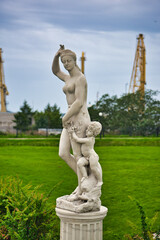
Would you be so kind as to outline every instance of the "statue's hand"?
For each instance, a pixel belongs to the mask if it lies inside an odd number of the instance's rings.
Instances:
[[[60,43],[60,49],[63,50],[65,49],[64,45],[61,45]]]
[[[65,115],[62,119],[62,124],[64,128],[68,129],[71,125],[71,120],[67,120],[66,122],[65,117]]]
[[[56,56],[58,56],[59,57],[61,53],[65,48],[64,45],[60,45],[60,47],[56,54]]]
[[[74,127],[72,125],[72,123],[71,123],[68,129],[68,133],[72,134],[74,131]]]

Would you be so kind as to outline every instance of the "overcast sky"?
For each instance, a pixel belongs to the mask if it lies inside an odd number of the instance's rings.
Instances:
[[[73,0],[0,0],[0,46],[3,50],[5,81],[10,94],[7,98],[8,106],[8,110],[14,112],[18,111],[25,99],[34,110],[43,110],[49,102],[52,105],[57,104],[60,108],[61,112],[65,112],[67,107],[64,93],[62,91],[63,83],[52,74],[51,68],[53,57],[59,47],[59,44],[64,44],[66,48],[73,50],[77,54],[78,64],[80,66],[80,59],[82,51],[86,53],[85,72],[88,84],[88,103],[94,104],[96,99],[106,93],[120,96],[125,93],[127,85],[129,86],[137,42],[136,38],[140,33],[144,34],[145,40],[147,65],[146,66],[146,73],[147,89],[160,90],[160,0],[81,0],[79,1]]]

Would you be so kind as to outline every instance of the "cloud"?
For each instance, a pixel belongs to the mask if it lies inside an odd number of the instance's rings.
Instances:
[[[4,51],[3,56],[5,61],[4,66],[6,81],[10,95],[7,99],[9,103],[9,109],[13,111],[18,111],[25,98],[34,109],[43,110],[47,103],[56,104],[61,107],[61,111],[65,112],[67,106],[62,89],[63,83],[52,74],[51,69],[52,60],[54,55],[59,48],[59,44],[63,44],[68,48],[76,52],[78,60],[78,65],[80,65],[80,58],[82,51],[86,52],[85,72],[88,83],[88,102],[94,103],[98,91],[100,96],[105,93],[121,95],[125,92],[126,85],[130,80],[136,47],[136,38],[141,30],[146,26],[146,31],[142,31],[145,37],[147,60],[146,72],[147,70],[147,87],[155,90],[160,88],[159,75],[160,35],[159,30],[154,31],[152,24],[158,29],[158,25],[153,22],[148,24],[150,20],[146,21],[147,13],[150,14],[148,19],[152,17],[153,11],[158,11],[156,9],[158,2],[155,0],[155,9],[149,9],[149,0],[146,1],[146,5],[142,7],[142,3],[134,1],[109,1],[97,0],[79,1],[77,6],[72,0],[65,2],[58,0],[53,1],[49,0],[44,1],[33,0],[23,1],[17,0],[13,1],[8,0],[4,1],[0,10],[6,18],[7,23],[1,21],[0,34],[0,46]],[[140,14],[143,9],[144,19],[141,24],[139,16],[135,22],[133,18],[134,13]],[[101,17],[100,13],[100,8],[103,9]],[[81,15],[84,9],[84,19]],[[126,18],[129,14],[132,17]]]
[[[88,102],[94,103],[98,91],[100,96],[105,93],[122,95],[125,91],[125,85],[129,82],[131,74],[136,46],[136,41],[137,33],[132,31],[115,32],[95,31],[91,31],[83,30],[75,32],[49,24],[43,23],[34,23],[34,27],[30,28],[31,22],[23,22],[18,22],[26,27],[24,29],[20,28],[2,31],[2,45],[4,49],[5,63],[6,83],[11,94],[8,98],[10,110],[18,110],[20,102],[22,104],[25,98],[35,109],[42,110],[46,106],[49,101],[52,104],[56,103],[64,113],[67,107],[64,95],[61,88],[64,84],[52,74],[51,67],[53,56],[59,48],[59,44],[64,44],[67,48],[71,49],[77,53],[78,63],[80,66],[80,58],[82,50],[86,52],[85,72],[88,83]],[[145,38],[148,56],[147,57],[148,64],[147,69],[148,82],[150,87],[154,88],[159,86],[158,79],[159,69],[158,64],[160,64],[159,59],[159,48],[160,34],[146,34]],[[158,73],[152,81],[150,80],[153,70]]]
[[[26,19],[28,22],[31,18],[34,26],[34,22],[44,22],[52,24],[58,27],[63,27],[74,30],[86,29],[110,31],[127,31],[125,30],[135,31],[137,28],[138,31],[159,32],[160,20],[159,12],[160,8],[160,0],[153,0],[152,2],[148,0],[141,1],[137,0],[113,0],[115,1],[107,0],[84,0],[78,1],[70,0],[66,1],[62,0],[58,0],[50,1],[52,0],[41,1],[43,0],[26,1],[14,0],[16,1],[7,0],[2,2],[2,5],[0,11],[3,15],[4,19],[7,18],[8,23],[13,29],[15,21],[19,21],[21,19]]]

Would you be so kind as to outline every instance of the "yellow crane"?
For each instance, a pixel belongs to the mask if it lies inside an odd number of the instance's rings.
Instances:
[[[85,57],[85,53],[83,52],[82,51],[81,64],[81,70],[84,75],[84,63],[86,59]]]
[[[4,75],[3,67],[2,52],[2,48],[0,48],[0,88],[1,104],[1,112],[6,112],[6,95],[9,95],[9,93],[5,84]]]
[[[139,34],[138,38],[136,39],[138,40],[137,45],[135,56],[132,73],[129,88],[129,93],[135,93],[137,90],[140,91],[140,92],[143,97],[145,92],[146,76],[146,61],[145,50],[144,39],[143,34]]]

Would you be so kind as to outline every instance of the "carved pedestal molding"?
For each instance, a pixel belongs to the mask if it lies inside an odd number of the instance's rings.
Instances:
[[[61,223],[60,230],[60,240],[102,240],[103,238],[103,220],[104,218],[107,214],[108,209],[105,207],[101,206],[100,211],[94,212],[81,213],[77,213],[62,209],[58,208],[56,208],[56,213],[57,215],[60,219],[60,225]]]

